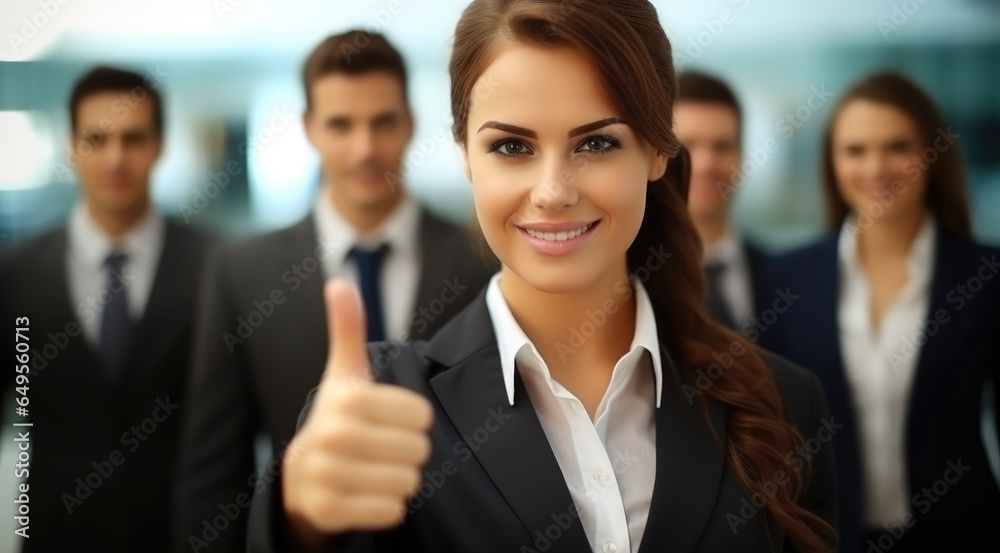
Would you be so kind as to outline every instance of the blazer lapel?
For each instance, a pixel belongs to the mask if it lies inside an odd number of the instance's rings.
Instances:
[[[664,387],[661,404],[656,413],[656,472],[650,509],[639,552],[648,553],[667,550],[674,551],[694,551],[701,535],[712,514],[726,466],[723,447],[726,437],[724,410],[713,401],[708,404],[709,419],[719,438],[713,436],[700,409],[689,406],[680,393],[671,393],[672,388]],[[666,378],[668,370],[664,367],[665,385],[674,381]]]
[[[39,274],[42,284],[39,289],[50,290],[53,295],[50,299],[55,310],[51,320],[55,331],[65,329],[67,324],[72,321],[80,325],[76,312],[73,308],[69,285],[69,268],[67,264],[68,233],[65,229],[53,235],[46,249],[40,253],[41,264]],[[72,339],[79,357],[66,353],[66,364],[59,363],[57,371],[63,371],[61,375],[48,378],[58,378],[68,383],[67,389],[74,388],[79,391],[79,397],[87,397],[96,404],[101,405],[111,403],[112,397],[107,386],[107,374],[104,370],[99,354],[82,332]],[[46,279],[52,279],[48,284],[44,283]],[[53,369],[49,367],[49,373],[54,373]]]
[[[294,338],[296,343],[323,346],[322,350],[312,351],[310,356],[319,355],[320,362],[318,366],[322,367],[329,348],[324,296],[323,292],[325,281],[321,266],[311,277],[303,280],[300,289],[287,292],[288,302],[293,304],[282,308],[286,311],[300,314],[301,323],[286,331],[297,335],[306,334],[306,336]],[[312,257],[322,265],[323,261],[315,256],[320,245],[313,215],[311,214],[291,229],[286,247],[286,260],[283,270],[290,268],[294,265],[302,265],[305,259]]]
[[[137,323],[130,339],[127,366],[133,369],[123,374],[119,388],[131,389],[134,384],[145,380],[158,365],[155,361],[162,357],[161,349],[164,345],[176,343],[176,334],[184,331],[185,325],[178,322],[178,313],[194,316],[193,309],[185,308],[195,302],[194,291],[180,283],[194,281],[181,273],[195,266],[196,260],[185,259],[185,248],[172,222],[165,221],[164,242],[143,316]]]
[[[484,289],[470,306],[438,332],[429,344],[428,356],[446,367],[430,380],[431,387],[448,416],[461,435],[470,437],[482,434],[484,420],[496,414],[505,421],[502,425],[473,451],[477,459],[520,520],[529,537],[553,524],[553,516],[568,512],[573,502],[559,466],[519,376],[515,376],[515,404],[510,406],[506,395],[494,331],[486,303]],[[553,545],[552,551],[585,551],[591,548],[578,517],[573,517],[574,522]]]

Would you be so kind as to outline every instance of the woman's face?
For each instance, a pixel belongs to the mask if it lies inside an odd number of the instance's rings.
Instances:
[[[895,106],[863,99],[849,101],[842,109],[834,122],[832,141],[832,160],[839,192],[853,212],[859,215],[865,214],[875,219],[909,218],[922,211],[927,184],[926,164],[920,159],[924,146],[917,126],[907,114]]]
[[[537,290],[553,293],[580,291],[592,285],[623,277],[627,271],[625,253],[638,233],[643,217],[647,182],[661,178],[668,160],[632,130],[603,88],[598,71],[582,53],[572,48],[545,48],[514,43],[497,56],[474,86],[466,131],[465,157],[467,174],[473,185],[477,216],[488,244],[507,269]]]

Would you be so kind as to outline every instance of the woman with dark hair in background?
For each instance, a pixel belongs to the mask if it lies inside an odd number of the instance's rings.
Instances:
[[[686,209],[687,158],[672,130],[676,85],[670,46],[653,6],[647,1],[479,1],[466,8],[458,25],[450,67],[455,138],[462,148],[482,233],[503,266],[480,296],[428,342],[365,345],[364,316],[355,291],[336,281],[326,288],[332,350],[325,374],[303,424],[284,456],[279,486],[254,500],[251,552],[294,547],[357,551],[587,551],[613,553],[676,551],[831,551],[835,488],[829,427],[821,387],[814,376],[758,349],[737,334],[714,324],[702,310],[701,245]],[[372,363],[377,383],[364,369]]]
[[[854,85],[833,110],[824,138],[822,178],[832,234],[817,243],[777,258],[770,268],[769,287],[787,288],[800,299],[763,334],[763,345],[816,372],[824,383],[831,415],[839,426],[834,442],[838,479],[840,537],[845,551],[999,551],[1000,495],[981,436],[982,397],[996,377],[1000,349],[1000,289],[997,251],[971,242],[965,173],[957,139],[925,92],[899,74],[876,74]]]

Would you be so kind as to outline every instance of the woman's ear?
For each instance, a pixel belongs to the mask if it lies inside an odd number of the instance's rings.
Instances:
[[[669,161],[669,157],[663,152],[659,150],[655,150],[654,155],[650,163],[648,178],[647,180],[651,182],[658,180],[664,176]]]
[[[460,146],[461,151],[462,153],[464,172],[467,179],[470,184],[472,183],[471,171],[470,167],[468,154],[467,150],[465,146]]]

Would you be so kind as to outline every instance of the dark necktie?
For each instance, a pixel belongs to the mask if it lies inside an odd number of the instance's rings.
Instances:
[[[108,299],[103,308],[101,317],[99,338],[101,355],[110,380],[117,382],[122,371],[132,326],[132,322],[129,317],[126,287],[122,271],[126,256],[122,253],[111,253],[104,263],[108,273],[106,289]]]
[[[713,319],[720,324],[732,329],[736,329],[736,323],[722,295],[722,278],[726,268],[724,262],[711,262],[704,267],[708,283],[708,294],[705,300],[705,308]]]
[[[348,258],[353,258],[357,265],[362,296],[367,316],[367,323],[368,341],[381,341],[385,339],[384,315],[381,295],[380,282],[381,267],[386,254],[389,250],[388,244],[383,244],[375,249],[365,249],[355,246],[348,252]]]

